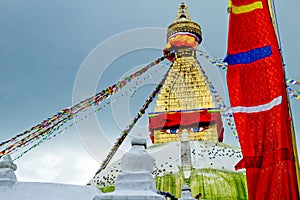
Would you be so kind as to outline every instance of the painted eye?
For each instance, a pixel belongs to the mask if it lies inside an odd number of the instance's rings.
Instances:
[[[179,129],[166,129],[165,131],[166,133],[175,134],[179,132]]]
[[[196,128],[191,128],[191,131],[194,132],[200,132],[206,129],[203,127],[198,127]]]

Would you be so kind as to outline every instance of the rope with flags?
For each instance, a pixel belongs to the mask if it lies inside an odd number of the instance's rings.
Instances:
[[[300,82],[292,79],[286,79],[286,82],[287,84],[298,85],[300,86]]]
[[[162,87],[171,68],[169,68],[169,69],[161,81],[156,87],[152,93],[145,102],[131,122],[126,129],[121,132],[121,135],[114,144],[107,156],[103,162],[100,168],[95,174],[94,178],[95,178],[97,174],[98,174],[106,168],[110,161],[117,151],[118,149],[126,138],[134,126],[138,121],[145,113],[146,110],[153,101],[159,92]]]
[[[299,100],[300,98],[300,90],[295,90],[290,87],[290,86],[287,86],[287,88],[289,95]]]
[[[67,123],[65,123],[60,125],[56,127],[52,134],[48,134],[39,140],[38,142],[19,154],[13,159],[16,160],[22,157],[27,153],[38,146],[46,141],[50,140],[63,133],[68,129],[79,123],[85,119],[86,119],[95,113],[96,113],[106,108],[113,102],[114,102],[123,96],[129,96],[131,97],[135,92],[137,88],[137,85],[141,84],[145,81],[151,78],[152,78],[153,73],[155,73],[159,72],[161,70],[165,67],[163,64],[161,68],[157,68],[152,74],[152,72],[151,72],[145,77],[136,82],[134,86],[123,92],[114,98],[110,101],[104,102],[103,100],[97,109],[95,106],[96,109],[92,109],[92,111],[86,114],[78,119],[75,117],[73,121],[74,122],[70,121],[72,123],[65,125]],[[64,124],[64,128],[60,129]],[[18,148],[14,153],[18,152]],[[30,144],[33,143],[32,141]]]
[[[53,132],[57,131],[64,125],[75,117],[79,113],[84,111],[88,108],[99,105],[99,103],[106,99],[107,99],[117,92],[134,79],[140,76],[146,72],[152,67],[156,65],[165,60],[165,56],[164,56],[157,59],[149,64],[138,71],[126,77],[119,81],[115,84],[103,90],[95,95],[88,98],[71,107],[66,108],[60,111],[54,115],[44,120],[40,123],[23,132],[18,134],[10,139],[0,143],[0,158],[8,154],[13,154],[21,148],[28,146],[35,142],[39,140],[39,142],[35,144],[31,147],[25,151],[26,153],[37,146],[50,138]],[[74,126],[73,122],[70,126]],[[24,155],[23,151],[22,155]],[[18,156],[18,158],[22,156]]]
[[[228,64],[227,63],[222,60],[224,59],[218,58],[217,58],[211,55],[207,52],[203,51],[205,50],[197,49],[198,54],[203,57],[207,59],[208,59],[208,61],[212,64],[225,71],[227,71]]]
[[[226,105],[221,97],[218,93],[216,89],[212,83],[209,79],[204,70],[200,67],[200,69],[202,73],[203,74],[207,85],[213,97],[215,102],[220,110],[221,113],[225,118],[227,122],[227,123],[236,139],[238,139],[237,131],[236,128],[232,113],[230,112],[228,107]]]

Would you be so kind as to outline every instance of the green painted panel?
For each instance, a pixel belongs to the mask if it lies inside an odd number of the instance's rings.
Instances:
[[[200,193],[202,193],[202,199],[225,200],[248,200],[246,177],[243,173],[230,172],[212,169],[192,169],[191,175],[188,180],[184,180],[184,174],[181,168],[178,173],[172,174],[168,174],[159,177],[155,177],[156,185],[157,189],[166,192],[172,193],[175,197],[179,198],[181,195],[181,188],[185,182],[189,183],[193,195]],[[100,188],[102,192],[110,192],[114,191],[115,186],[109,186],[104,188]]]

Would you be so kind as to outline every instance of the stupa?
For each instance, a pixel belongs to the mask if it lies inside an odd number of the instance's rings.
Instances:
[[[149,114],[149,127],[151,134],[153,144],[176,141],[190,141],[194,140],[211,141],[222,141],[223,128],[219,108],[216,108],[212,96],[206,83],[205,77],[196,56],[196,50],[198,45],[202,40],[202,35],[200,26],[191,20],[186,6],[183,2],[179,8],[174,22],[168,27],[167,38],[168,43],[164,50],[165,53],[169,52],[173,52],[172,56],[168,58],[173,61],[171,68],[164,84],[158,96],[154,110],[155,112]]]
[[[157,193],[155,183],[151,175],[154,165],[154,158],[146,152],[147,143],[145,139],[139,138],[135,138],[131,140],[132,148],[122,157],[121,162],[121,167],[122,173],[119,174],[116,181],[116,188],[114,192],[96,196],[93,200],[113,200],[111,199],[126,200],[130,199],[133,200],[162,200],[165,198]]]
[[[149,113],[149,127],[150,137],[153,144],[146,150],[155,158],[155,164],[153,174],[156,181],[156,186],[157,190],[171,193],[177,198],[181,197],[181,188],[186,184],[190,186],[192,196],[201,193],[204,199],[247,199],[247,189],[245,175],[243,172],[236,172],[234,166],[242,157],[240,149],[222,143],[223,139],[223,126],[220,108],[216,107],[214,100],[209,88],[208,81],[200,64],[197,58],[197,48],[202,40],[202,35],[201,28],[197,23],[193,22],[188,11],[188,7],[183,3],[181,3],[174,21],[168,28],[167,35],[167,44],[164,50],[165,55],[172,55],[167,58],[173,62],[167,75],[165,82],[158,95],[155,106],[154,111]],[[92,179],[89,184],[95,184],[105,192],[113,191],[116,177],[121,173],[120,165],[120,161],[116,161]]]

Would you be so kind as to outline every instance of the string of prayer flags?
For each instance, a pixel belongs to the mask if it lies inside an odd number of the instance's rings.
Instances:
[[[50,135],[60,127],[74,118],[77,114],[86,110],[90,107],[95,106],[115,93],[116,93],[126,85],[134,79],[140,76],[146,72],[152,67],[156,65],[165,60],[165,56],[162,56],[149,64],[138,71],[124,78],[115,84],[105,89],[93,96],[89,97],[73,106],[62,110],[57,113],[51,117],[44,120],[39,124],[15,136],[10,139],[0,143],[0,158],[7,154],[11,154],[16,151],[20,148],[23,148],[31,144],[35,141],[37,141]]]
[[[85,115],[78,119],[75,118],[75,121],[70,123],[68,126],[64,126],[63,130],[59,128],[64,125],[66,124],[62,124],[54,128],[52,134],[48,134],[42,137],[38,142],[19,154],[13,159],[16,160],[20,158],[27,153],[38,146],[46,141],[50,140],[55,137],[63,133],[69,128],[79,123],[93,114],[98,112],[109,105],[111,102],[115,102],[117,100],[122,96],[124,96],[125,93],[127,96],[131,94],[127,91],[125,91],[110,101],[100,104],[100,107]],[[136,84],[136,85],[131,88],[128,90],[132,90],[132,88],[135,88],[136,90],[136,86],[138,84],[142,84],[145,81],[150,78],[152,78],[152,76],[147,75],[137,83]],[[163,68],[165,67],[163,65],[162,67],[155,70],[154,73],[156,73]],[[12,152],[14,153],[18,152],[19,148]],[[32,144],[34,142],[32,141],[28,144]],[[24,145],[22,148],[25,147]]]
[[[200,69],[205,79],[207,85],[213,97],[215,102],[220,110],[222,114],[225,118],[227,121],[227,123],[230,128],[236,139],[238,139],[237,131],[235,125],[232,113],[230,113],[228,108],[221,97],[218,93],[211,81],[209,79],[205,72],[201,67]]]
[[[222,60],[224,59],[218,58],[217,58],[202,50],[198,49],[197,50],[198,54],[203,57],[207,59],[208,59],[209,62],[214,65],[225,71],[227,71],[227,67],[228,65],[227,63]]]
[[[286,82],[287,84],[300,85],[300,82],[292,79],[286,79]]]
[[[299,90],[295,90],[288,86],[287,87],[287,88],[289,95],[299,100],[300,98],[300,91]]]
[[[102,163],[101,167],[100,168],[96,173],[94,177],[106,168],[112,158],[117,151],[120,146],[126,138],[131,130],[138,121],[145,113],[146,110],[153,101],[157,94],[158,94],[164,83],[168,73],[170,71],[170,67],[167,73],[166,73],[161,81],[156,87],[152,93],[145,102],[142,107],[137,113],[135,117],[133,118],[131,123],[126,127],[126,129],[121,132],[121,135],[117,140],[105,159]]]

